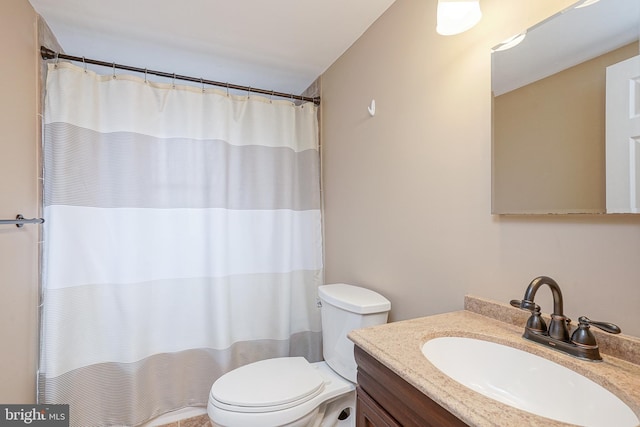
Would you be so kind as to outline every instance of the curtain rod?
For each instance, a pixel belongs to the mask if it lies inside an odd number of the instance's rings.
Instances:
[[[51,59],[63,59],[95,65],[148,74],[174,79],[176,79],[215,86],[261,94],[296,100],[312,102],[318,106],[320,103],[320,97],[307,97],[262,89],[198,78],[180,75],[159,71],[145,69],[131,66],[74,56],[56,52],[42,45],[40,49],[42,59],[46,60]]]

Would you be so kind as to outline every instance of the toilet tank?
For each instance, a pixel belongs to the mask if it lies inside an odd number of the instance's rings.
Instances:
[[[329,366],[340,375],[351,382],[356,383],[356,371],[357,367],[354,356],[354,344],[347,337],[348,333],[352,330],[386,323],[391,303],[381,295],[371,290],[356,286],[344,284],[319,285],[318,292],[322,304],[321,310],[323,341],[323,356]]]

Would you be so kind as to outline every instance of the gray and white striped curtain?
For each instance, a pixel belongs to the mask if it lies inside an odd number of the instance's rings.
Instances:
[[[163,413],[183,407],[206,405],[211,384],[224,372],[248,362],[271,357],[301,355],[312,361],[321,360],[321,326],[315,291],[322,280],[322,241],[320,204],[317,107],[309,103],[302,105],[252,96],[237,97],[218,90],[153,83],[131,76],[101,76],[69,63],[50,64],[45,97],[43,295],[39,402],[70,404],[71,426],[137,425]]]

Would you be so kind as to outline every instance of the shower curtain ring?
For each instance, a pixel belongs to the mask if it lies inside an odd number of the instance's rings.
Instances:
[[[59,59],[59,52],[57,52],[56,51],[55,56],[54,68],[57,68],[58,67]]]
[[[83,55],[82,59],[84,66],[84,72],[87,73],[87,65],[85,59],[85,58]]]
[[[173,72],[172,87],[175,89],[176,86],[175,85],[176,74],[174,73]]]
[[[145,69],[145,75],[144,80],[145,84],[148,83],[147,77],[148,71],[146,67]]]
[[[204,82],[202,76],[200,79],[202,90],[203,94],[205,91],[205,87]]]
[[[227,81],[226,86],[226,94],[228,98],[229,95],[229,84]]]
[[[116,71],[115,62],[113,62],[112,65],[113,69],[113,73],[112,78],[115,79],[116,79]]]

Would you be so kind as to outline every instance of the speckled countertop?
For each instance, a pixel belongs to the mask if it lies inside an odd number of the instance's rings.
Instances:
[[[603,361],[599,362],[583,361],[521,338],[528,314],[507,305],[468,295],[465,299],[465,310],[403,321],[353,331],[348,335],[351,340],[420,391],[466,423],[472,426],[567,426],[567,424],[536,416],[488,398],[454,381],[440,371],[423,356],[420,346],[430,339],[441,336],[472,337],[507,345],[544,357],[579,373],[608,389],[620,398],[640,417],[640,339],[622,335],[614,336],[596,333]]]

